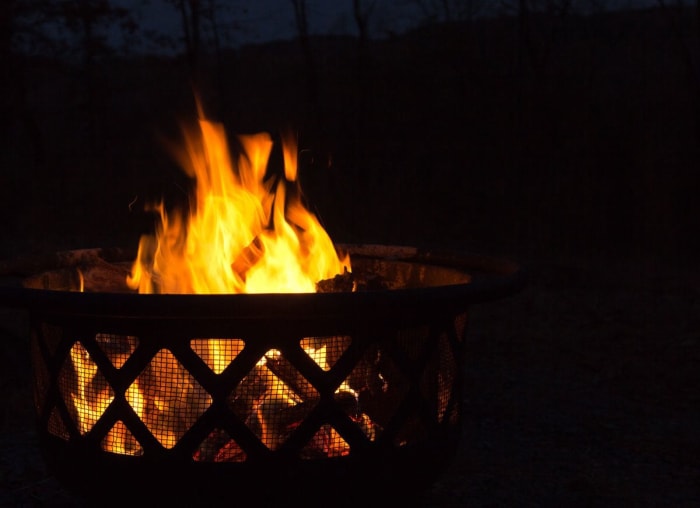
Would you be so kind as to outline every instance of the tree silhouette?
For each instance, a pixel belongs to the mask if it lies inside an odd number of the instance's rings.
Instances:
[[[689,11],[685,2],[678,0],[671,6],[664,0],[656,0],[659,6],[668,19],[675,42],[678,54],[684,64],[687,83],[695,98],[695,126],[696,136],[700,141],[700,62],[696,56],[700,48],[700,0],[696,0],[694,8],[695,12],[695,25],[694,30],[686,30],[683,24],[687,21],[693,22],[692,18],[688,15]]]
[[[89,142],[88,146],[94,150],[99,148],[99,119],[102,108],[101,103],[103,98],[108,92],[106,83],[99,79],[98,61],[100,57],[111,55],[113,50],[108,41],[107,32],[110,28],[116,25],[129,34],[136,30],[136,25],[127,9],[113,6],[109,0],[62,0],[55,3],[55,15],[74,36],[77,42],[76,49],[80,55],[81,65],[81,80],[83,84],[85,101],[84,108],[86,115],[86,129]]]
[[[182,31],[182,40],[184,45],[186,58],[188,62],[190,75],[193,81],[197,81],[199,71],[201,42],[202,4],[200,0],[166,0],[166,2],[172,6],[179,12],[181,21]]]
[[[294,16],[300,45],[305,64],[307,85],[307,100],[309,108],[313,111],[316,107],[318,99],[318,80],[315,60],[311,46],[308,20],[306,0],[291,0],[294,12]]]
[[[479,13],[484,11],[489,5],[489,3],[494,4],[494,0],[408,0],[407,4],[413,4],[421,11],[422,23],[429,23],[459,21],[469,21],[474,19]]]
[[[358,88],[357,107],[355,108],[356,120],[356,130],[359,145],[363,145],[363,134],[365,131],[365,123],[368,110],[372,106],[370,98],[372,77],[371,68],[370,42],[369,37],[369,23],[376,4],[376,0],[372,0],[366,3],[361,0],[353,0],[353,13],[358,32],[357,65],[357,76]]]
[[[226,111],[227,95],[224,77],[224,66],[233,63],[224,59],[236,53],[232,50],[224,55],[224,44],[234,30],[238,29],[235,21],[228,25],[221,23],[222,13],[231,6],[218,0],[164,0],[167,4],[176,9],[179,14],[182,28],[182,34],[180,38],[187,63],[190,84],[201,95],[207,95],[207,103],[216,102],[216,111]]]
[[[4,120],[0,129],[0,138],[7,147],[1,151],[6,156],[16,153],[17,147],[21,146],[19,139],[27,139],[31,147],[31,165],[43,165],[45,150],[41,134],[34,116],[28,105],[28,86],[26,76],[26,50],[38,46],[38,40],[41,32],[36,30],[37,25],[36,20],[41,2],[23,2],[19,0],[7,0],[0,3],[0,64],[3,70],[0,76],[0,113]]]
[[[31,59],[36,57],[55,58],[65,62],[77,63],[81,99],[77,108],[85,115],[85,146],[92,149],[98,143],[98,122],[100,97],[106,93],[97,77],[99,58],[114,53],[107,40],[109,31],[115,28],[125,33],[134,33],[136,25],[127,9],[115,6],[108,0],[6,0],[0,4],[0,62],[3,66],[3,76],[0,80],[0,93],[3,98],[1,107],[4,117],[13,120],[4,124],[7,131],[1,138],[12,141],[19,135],[31,148],[33,165],[43,165],[46,150],[43,137],[27,99],[28,94],[27,71]]]

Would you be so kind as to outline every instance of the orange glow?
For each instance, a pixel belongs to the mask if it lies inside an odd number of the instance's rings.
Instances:
[[[242,153],[233,164],[223,126],[202,118],[202,114],[196,128],[186,133],[184,146],[177,156],[183,168],[196,184],[189,213],[167,212],[163,201],[153,207],[160,219],[154,235],[143,235],[126,284],[140,293],[218,293],[314,293],[318,282],[351,271],[349,256],[340,254],[314,214],[305,208],[297,178],[297,141],[289,132],[282,136],[283,176],[265,178],[274,142],[268,133],[239,136]],[[123,394],[134,413],[163,447],[172,448],[213,402],[212,396],[193,378],[170,350],[160,349]],[[279,447],[293,427],[321,396],[287,363],[279,350],[269,349],[231,397],[239,407],[244,401],[247,413],[236,415],[254,428],[263,444],[273,450]],[[83,346],[78,344],[70,351],[76,388],[71,394],[81,434],[90,431],[116,396]],[[222,374],[244,347],[244,339],[212,337],[192,340],[190,347],[216,375]],[[117,421],[101,445],[113,453],[133,455],[143,452],[126,422]],[[107,355],[115,367],[119,370],[136,348],[137,338],[104,334],[97,342],[118,351]],[[333,428],[326,425],[312,441],[312,446],[332,456],[346,454],[350,448]],[[303,350],[325,371],[330,370],[326,346],[314,340],[302,341]],[[219,450],[229,460],[242,460],[245,455],[237,446],[225,444]],[[214,431],[198,452],[197,461],[209,456],[209,447],[219,443],[220,436]],[[357,394],[343,381],[337,391],[356,398]],[[84,288],[83,274],[79,272],[81,292]]]
[[[82,435],[87,433],[94,425],[114,399],[114,393],[98,371],[97,365],[92,362],[88,353],[80,343],[76,342],[70,350],[70,356],[77,375],[77,393],[71,393],[72,400],[77,412],[79,429]]]
[[[316,283],[351,270],[349,257],[338,253],[330,238],[315,216],[305,208],[297,178],[297,144],[294,135],[283,135],[282,148],[285,178],[265,178],[273,143],[268,133],[238,136],[243,152],[234,164],[231,158],[224,128],[219,124],[200,118],[197,129],[186,133],[185,149],[179,158],[184,170],[196,180],[196,188],[191,211],[187,217],[177,213],[167,213],[162,202],[156,207],[161,219],[155,236],[147,235],[141,238],[137,257],[127,281],[129,287],[143,293],[295,293],[314,292]]]

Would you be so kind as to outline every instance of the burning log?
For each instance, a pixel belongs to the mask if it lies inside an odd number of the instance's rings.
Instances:
[[[273,390],[266,395],[246,422],[268,448],[274,450],[278,448],[295,428],[303,421],[315,403],[296,400],[288,390]]]
[[[129,272],[128,267],[121,265],[112,264],[102,260],[90,264],[79,270],[82,284],[82,290],[87,291],[114,292],[123,292],[128,289],[125,283],[126,278]]]
[[[359,399],[356,393],[349,389],[340,388],[334,395],[334,400],[338,407],[345,411],[352,419],[356,421],[362,419],[362,413],[360,409]]]
[[[39,254],[10,260],[4,259],[0,261],[0,275],[7,276],[32,276],[36,274],[58,269],[79,267],[105,263],[117,259],[124,259],[125,249],[113,248],[98,248],[96,249],[80,249],[68,251],[60,251],[48,254]],[[52,285],[50,289],[58,289]]]
[[[218,451],[213,460],[215,462],[241,462],[246,459],[246,454],[234,440],[229,439]]]
[[[264,365],[256,365],[253,370],[244,377],[236,389],[231,395],[229,405],[234,413],[242,419],[245,420],[252,414],[255,408],[264,397],[267,392],[271,389],[273,381],[273,373]]]
[[[252,242],[240,253],[231,265],[232,270],[244,280],[246,272],[262,258],[264,254],[264,245],[257,235]]]
[[[322,280],[316,283],[316,291],[320,293],[345,292],[352,292],[355,288],[355,276],[344,267],[344,274],[339,274],[332,278]]]
[[[102,257],[102,249],[86,249],[74,252],[57,253],[52,256],[32,258],[24,261],[20,260],[11,262],[7,261],[0,262],[0,276],[9,275],[21,275],[42,260],[50,264],[53,269],[34,274],[25,278],[22,283],[26,287],[67,291],[102,292],[127,292],[128,288],[125,283],[129,268],[125,262],[116,263]]]
[[[386,290],[391,289],[390,281],[385,277],[377,273],[370,272],[364,273],[361,277],[355,275],[344,267],[344,274],[339,274],[332,278],[319,281],[316,285],[316,291],[320,293],[346,292],[357,291]]]
[[[285,384],[291,388],[291,390],[303,400],[307,401],[309,400],[318,399],[319,395],[317,390],[313,386],[289,361],[280,354],[266,355],[266,367]]]
[[[195,453],[193,457],[195,461],[202,462],[241,462],[245,460],[246,454],[238,444],[223,430],[215,429],[210,434]]]

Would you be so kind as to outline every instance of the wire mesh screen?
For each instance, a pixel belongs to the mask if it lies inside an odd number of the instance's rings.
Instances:
[[[168,452],[198,463],[244,462],[251,458],[269,460],[270,452],[305,460],[343,457],[372,446],[398,448],[429,440],[438,429],[459,427],[465,313],[419,326],[397,329],[380,326],[374,331],[347,335],[291,336],[280,329],[280,342],[245,336],[202,336],[193,330],[186,334],[176,323],[116,332],[98,321],[77,322],[46,318],[33,327],[33,352],[36,404],[40,424],[49,435],[71,443],[86,443],[101,452],[132,457],[160,456]]]

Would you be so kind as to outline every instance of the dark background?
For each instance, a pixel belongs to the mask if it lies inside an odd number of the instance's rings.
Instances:
[[[641,282],[660,266],[690,269],[697,256],[698,213],[693,213],[697,193],[700,43],[695,9],[658,8],[634,11],[602,11],[586,16],[553,7],[549,10],[507,11],[495,18],[447,22],[426,20],[411,32],[379,40],[350,37],[308,37],[230,50],[212,47],[203,24],[199,44],[172,41],[171,57],[123,53],[92,33],[105,23],[117,25],[123,18],[90,10],[61,14],[77,25],[70,40],[39,44],[30,57],[17,51],[17,44],[6,46],[2,96],[2,216],[6,218],[2,249],[4,255],[24,255],[32,251],[131,243],[142,225],[144,201],[176,193],[173,189],[188,182],[157,137],[177,138],[180,122],[195,122],[193,86],[201,96],[208,116],[224,122],[230,135],[295,128],[300,136],[302,183],[311,205],[336,241],[445,245],[511,255],[529,261],[573,261],[624,270],[633,263]],[[28,39],[27,28],[19,25],[15,38]]]
[[[150,198],[184,199],[189,183],[159,139],[177,139],[180,121],[194,122],[193,84],[209,116],[224,122],[230,135],[295,128],[300,135],[300,178],[309,203],[335,242],[400,244],[450,248],[515,258],[527,269],[531,285],[506,301],[476,307],[471,325],[465,442],[455,464],[425,502],[425,506],[696,506],[700,503],[699,424],[700,301],[698,179],[700,147],[700,31],[697,8],[659,4],[651,9],[612,11],[599,8],[586,17],[564,2],[513,2],[495,18],[446,19],[427,16],[414,30],[380,39],[305,35],[302,23],[298,39],[232,49],[215,48],[209,39],[164,42],[171,56],[125,53],[109,48],[86,30],[85,20],[128,27],[128,11],[62,11],[63,19],[74,22],[73,39],[50,43],[34,40],[37,51],[17,51],[16,37],[30,40],[30,27],[4,5],[0,105],[2,109],[0,212],[3,222],[0,257],[11,258],[83,247],[136,246],[139,234],[152,228],[152,218],[141,211]],[[3,425],[7,430],[4,495],[16,503],[69,503],[32,458],[25,418],[30,419],[22,316],[8,310],[3,332]],[[28,2],[7,2],[16,8]]]

